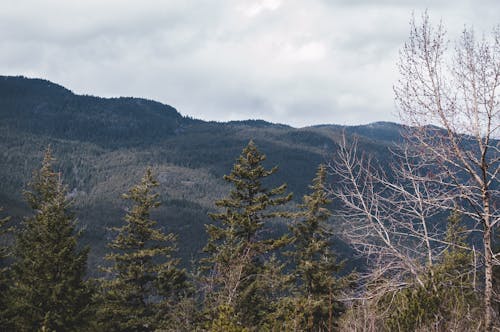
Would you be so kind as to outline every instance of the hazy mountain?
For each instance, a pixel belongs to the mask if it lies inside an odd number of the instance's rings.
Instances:
[[[305,193],[319,163],[329,160],[342,133],[360,135],[360,146],[384,161],[388,155],[388,147],[400,140],[398,124],[383,122],[362,126],[321,125],[297,129],[286,125],[270,123],[260,120],[233,121],[226,123],[200,121],[182,115],[173,107],[142,98],[103,98],[73,94],[70,90],[45,80],[0,76],[0,203],[10,215],[18,218],[27,212],[21,193],[34,169],[38,168],[45,148],[51,145],[68,188],[75,200],[79,221],[86,228],[85,241],[91,245],[91,266],[95,266],[103,255],[105,243],[110,234],[106,228],[117,223],[123,215],[124,206],[119,196],[139,180],[147,166],[152,165],[159,176],[163,204],[156,216],[164,227],[179,234],[179,249],[184,258],[195,257],[205,242],[204,224],[208,221],[207,213],[213,208],[213,201],[226,194],[228,189],[221,176],[229,172],[237,156],[250,139],[254,140],[261,151],[268,156],[267,166],[279,165],[280,170],[272,180],[274,184],[287,182],[297,201]],[[340,243],[340,248],[348,254],[348,249]],[[278,224],[275,230],[284,227]]]

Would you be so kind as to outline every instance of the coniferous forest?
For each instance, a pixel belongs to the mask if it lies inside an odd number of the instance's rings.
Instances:
[[[35,171],[24,195],[32,213],[13,226],[8,217],[1,219],[1,235],[5,238],[1,250],[2,267],[0,283],[2,293],[0,324],[4,330],[25,331],[324,331],[343,330],[361,323],[360,318],[369,312],[371,323],[381,330],[448,330],[452,324],[466,324],[471,330],[481,318],[481,297],[469,268],[474,260],[458,211],[452,212],[447,220],[444,240],[449,244],[429,274],[420,276],[422,284],[389,291],[374,302],[355,300],[366,271],[345,271],[345,264],[332,249],[335,231],[329,222],[332,214],[327,183],[327,165],[321,164],[300,204],[293,206],[286,184],[266,186],[278,168],[264,168],[263,162],[266,158],[251,140],[236,160],[231,171],[223,178],[231,185],[227,196],[215,202],[218,212],[210,214],[211,222],[206,224],[207,240],[199,260],[194,262],[190,270],[181,267],[177,247],[177,235],[159,226],[152,213],[160,204],[156,175],[148,167],[140,180],[122,195],[126,211],[118,227],[112,227],[100,278],[88,278],[86,273],[88,249],[79,243],[83,230],[72,208],[74,200],[69,196],[61,175],[54,167],[54,157],[51,148],[47,148],[39,169]],[[283,232],[272,231],[279,220],[289,228]],[[495,272],[495,287],[498,287],[498,268]],[[388,312],[389,306],[397,306],[396,310]],[[380,288],[385,282],[380,275]]]
[[[426,13],[418,20],[412,19],[409,39],[400,53],[398,65],[400,77],[393,89],[403,124],[379,123],[363,126],[322,125],[298,129],[257,120],[217,123],[183,117],[172,107],[145,99],[81,96],[48,81],[18,77],[0,77],[0,331],[497,331],[500,327],[500,216],[499,203],[500,143],[499,139],[500,29],[489,38],[477,39],[472,31],[465,29],[455,48],[448,49],[444,26],[431,24]],[[455,57],[451,66],[447,61],[447,51]]]

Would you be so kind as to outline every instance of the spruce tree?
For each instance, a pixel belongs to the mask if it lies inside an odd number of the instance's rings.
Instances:
[[[148,168],[140,183],[132,187],[123,197],[133,204],[125,216],[123,226],[113,229],[118,232],[116,238],[108,245],[113,251],[104,258],[112,263],[106,270],[109,278],[102,281],[104,296],[99,315],[101,327],[108,331],[152,331],[159,328],[168,312],[169,305],[176,301],[180,294],[187,286],[187,277],[185,271],[178,268],[179,260],[172,257],[175,247],[176,238],[173,233],[165,234],[157,227],[157,222],[151,218],[151,210],[160,206],[159,195],[153,191],[159,184],[152,174],[152,170]]]
[[[331,203],[327,196],[325,188],[326,174],[326,165],[320,165],[310,187],[312,193],[303,197],[303,203],[299,206],[300,210],[297,214],[299,220],[290,227],[293,235],[293,249],[291,253],[295,266],[293,277],[296,287],[295,297],[292,302],[295,310],[293,314],[295,328],[305,331],[331,331],[335,325],[334,321],[342,311],[342,306],[338,299],[339,288],[342,282],[337,279],[335,275],[340,271],[342,264],[338,263],[336,256],[331,249],[330,236],[327,229],[327,222],[331,215],[327,206]]]
[[[285,214],[277,209],[291,200],[291,194],[286,194],[286,184],[268,190],[262,182],[277,171],[277,167],[268,170],[262,164],[266,158],[251,140],[236,161],[230,174],[223,178],[233,186],[228,196],[215,203],[223,211],[209,215],[215,223],[207,225],[208,242],[204,250],[208,255],[203,264],[208,271],[206,303],[212,313],[212,317],[225,317],[231,325],[256,329],[263,326],[272,307],[273,300],[268,292],[269,280],[266,276],[269,269],[265,266],[271,254],[288,243],[288,237],[272,238],[269,234],[272,220]]]
[[[35,175],[25,195],[34,215],[24,220],[16,236],[13,272],[14,283],[12,289],[15,329],[21,331],[82,331],[87,324],[91,295],[90,289],[84,279],[88,250],[80,250],[77,243],[81,233],[76,231],[76,220],[71,210],[71,201],[67,199],[66,190],[61,181],[60,174],[54,171],[52,165],[54,160],[49,147],[45,153],[41,168]]]

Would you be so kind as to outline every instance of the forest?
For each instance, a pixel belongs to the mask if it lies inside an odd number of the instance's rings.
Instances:
[[[412,20],[410,36],[399,56],[400,77],[393,89],[403,125],[387,123],[349,127],[325,125],[299,129],[257,120],[225,123],[206,122],[181,116],[173,107],[147,100],[130,98],[108,99],[77,95],[50,82],[16,77],[0,78],[1,159],[0,164],[0,328],[7,331],[494,331],[500,328],[500,279],[499,142],[500,30],[495,30],[491,39],[478,39],[466,28],[453,49],[448,49],[443,25],[432,25],[425,14],[420,24]],[[450,67],[446,52],[452,52],[454,61]]]
[[[329,209],[331,192],[326,183],[329,166],[321,164],[300,204],[291,210],[289,203],[292,198],[285,184],[274,187],[265,187],[278,168],[267,169],[261,164],[266,158],[250,140],[225,178],[231,188],[224,198],[215,202],[219,212],[209,215],[212,221],[205,226],[208,237],[201,257],[189,271],[181,267],[176,245],[177,235],[163,230],[152,217],[152,212],[160,205],[156,175],[148,167],[140,180],[121,196],[127,206],[120,226],[113,228],[114,237],[109,240],[100,278],[86,278],[88,248],[79,245],[82,230],[72,209],[73,200],[61,180],[61,174],[53,170],[54,159],[50,147],[46,150],[40,169],[35,172],[24,195],[33,212],[18,225],[12,226],[8,217],[1,219],[2,235],[12,237],[11,245],[2,247],[2,270],[0,282],[2,293],[0,324],[6,330],[43,331],[300,331],[369,330],[359,324],[374,324],[373,329],[391,331],[434,330],[445,331],[459,327],[464,330],[481,329],[481,295],[476,287],[473,252],[466,238],[460,212],[454,210],[447,218],[443,241],[447,245],[433,262],[431,273],[417,276],[423,283],[395,285],[384,279],[384,271],[344,271],[345,264],[332,249],[332,235],[336,232],[328,221],[333,214]],[[287,231],[277,235],[272,224],[279,219],[288,225]],[[398,245],[401,252],[408,246],[417,245],[413,239],[405,238]],[[378,273],[375,284],[363,284],[374,272]],[[499,287],[500,270],[496,269],[494,287]],[[402,269],[388,264],[384,269]]]

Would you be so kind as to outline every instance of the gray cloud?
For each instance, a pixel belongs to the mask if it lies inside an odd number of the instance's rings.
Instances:
[[[0,11],[0,73],[48,78],[77,92],[105,96],[138,96],[158,100],[172,105],[184,114],[208,120],[224,120],[258,118],[300,126],[322,123],[354,124],[382,120],[396,120],[391,86],[397,78],[396,65],[397,53],[407,37],[409,19],[412,11],[419,13],[427,8],[435,22],[442,18],[451,36],[458,34],[465,24],[488,30],[498,23],[499,2],[491,0],[480,1],[382,1],[312,0],[307,2],[296,0],[222,0],[218,1],[90,0],[76,2],[59,0],[5,0]]]

